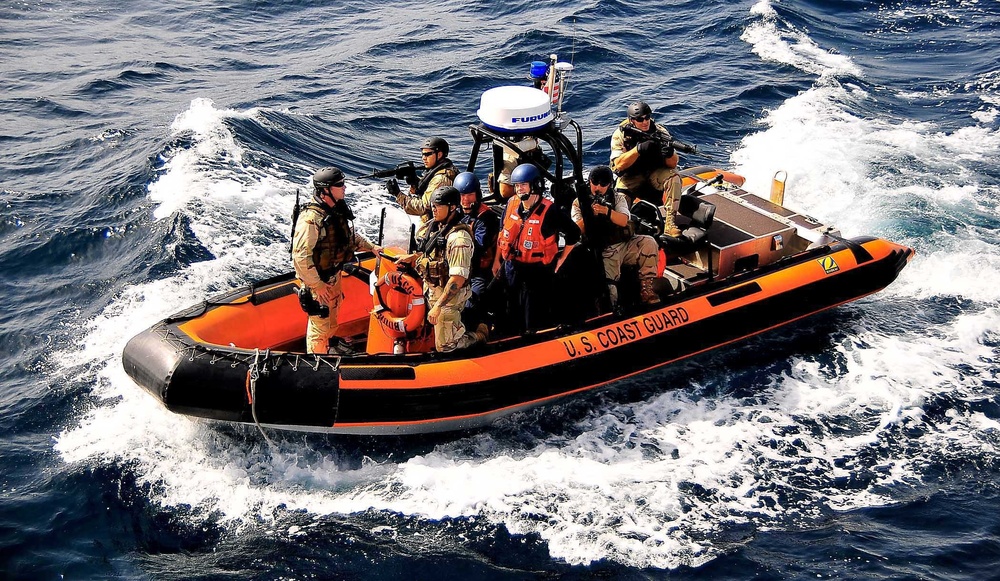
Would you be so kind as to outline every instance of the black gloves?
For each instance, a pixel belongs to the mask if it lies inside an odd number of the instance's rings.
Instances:
[[[664,158],[669,158],[675,155],[675,149],[672,145],[664,143],[660,147],[660,155]]]
[[[641,143],[636,147],[637,151],[642,155],[646,155],[653,149],[654,143],[652,140],[648,140]]]
[[[401,192],[397,179],[390,179],[386,181],[385,186],[389,194],[394,197],[398,197]]]

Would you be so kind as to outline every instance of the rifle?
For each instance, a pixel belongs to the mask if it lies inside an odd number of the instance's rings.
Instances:
[[[614,198],[614,190],[610,185],[606,193],[602,195],[591,195],[591,202],[606,207],[609,211],[615,209]]]
[[[416,164],[412,160],[400,163],[393,168],[385,169],[380,170],[376,169],[370,174],[359,176],[359,179],[368,178],[366,179],[381,178],[393,178],[399,180],[403,180],[409,185],[415,187],[419,182]]]
[[[622,126],[623,133],[636,139],[638,143],[651,140],[662,148],[670,147],[679,152],[687,154],[701,156],[709,160],[713,159],[709,155],[699,151],[696,146],[684,143],[669,137],[664,136],[660,131],[656,130],[648,133],[644,132],[629,124]]]

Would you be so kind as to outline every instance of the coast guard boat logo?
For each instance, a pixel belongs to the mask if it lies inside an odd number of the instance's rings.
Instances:
[[[818,259],[819,263],[828,275],[839,271],[839,267],[833,257],[828,256]]]

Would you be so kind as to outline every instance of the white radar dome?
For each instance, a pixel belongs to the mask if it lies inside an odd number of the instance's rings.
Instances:
[[[487,90],[482,95],[477,115],[488,128],[501,132],[520,133],[529,132],[543,127],[553,119],[549,95],[540,89],[524,86],[503,86]]]

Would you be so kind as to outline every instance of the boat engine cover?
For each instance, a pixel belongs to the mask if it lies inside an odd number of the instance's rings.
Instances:
[[[553,120],[549,95],[542,90],[524,86],[502,86],[485,91],[482,95],[477,115],[486,127],[495,131],[509,133],[526,133],[542,128]]]

